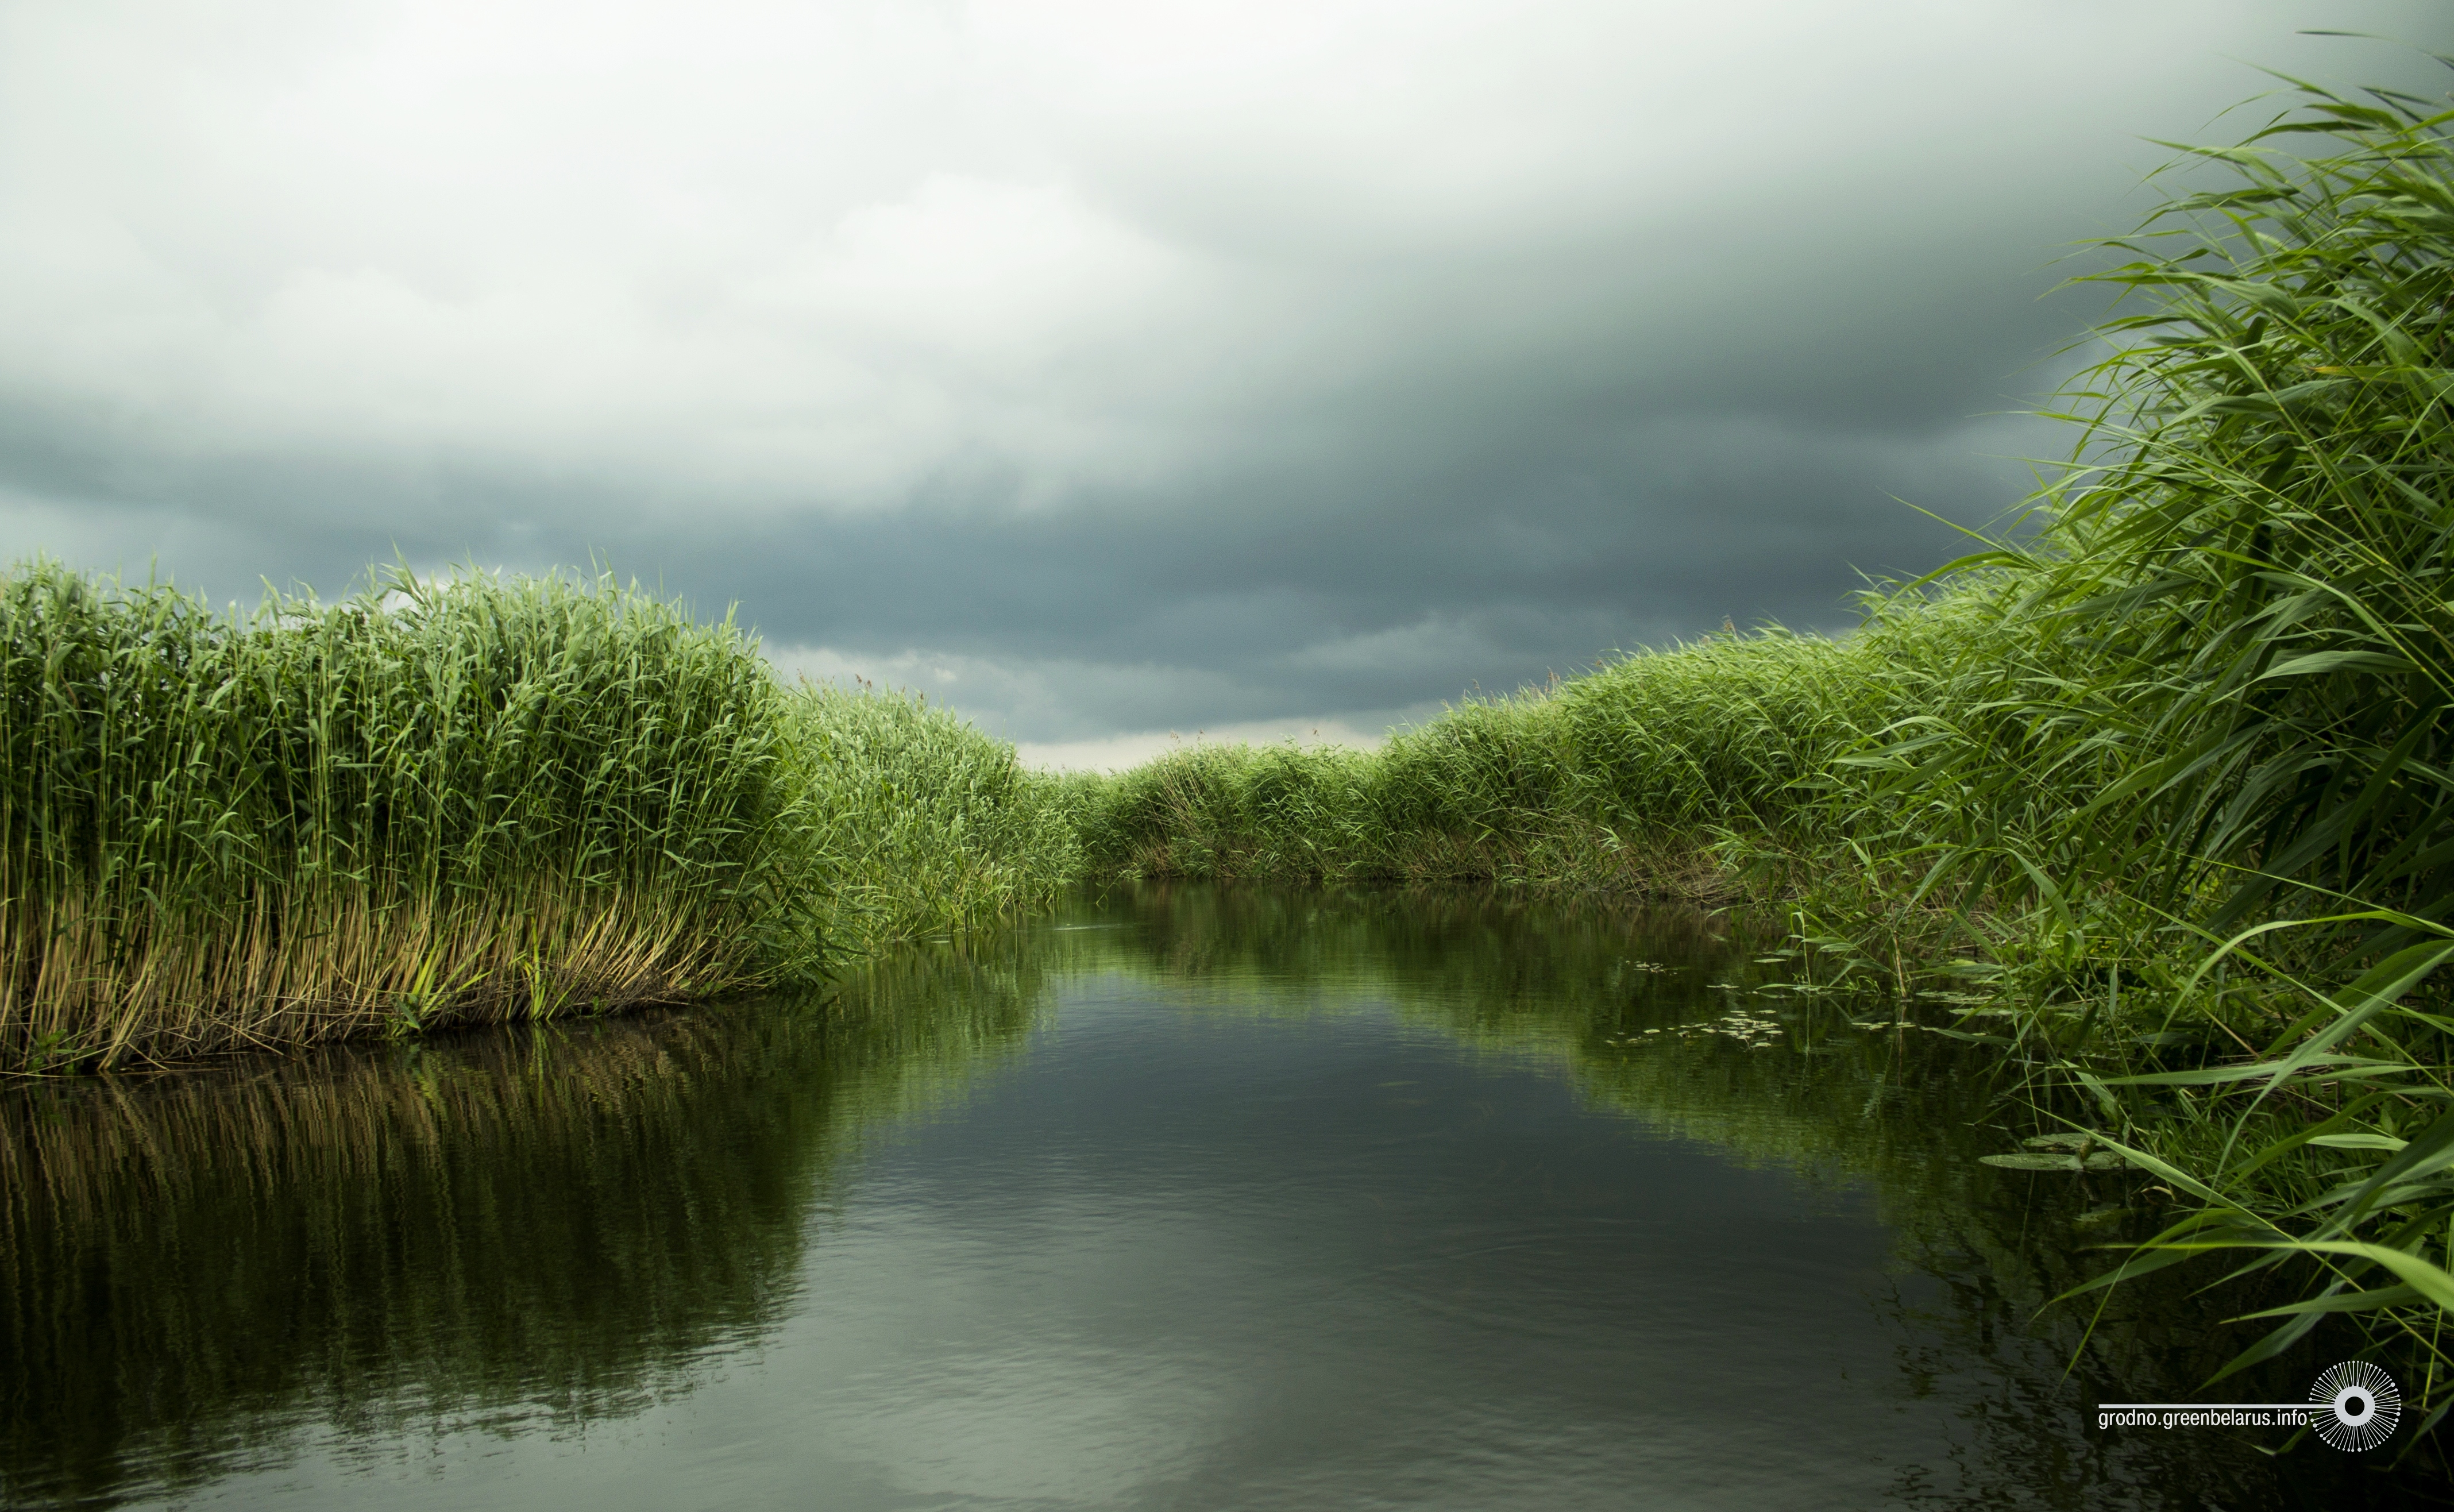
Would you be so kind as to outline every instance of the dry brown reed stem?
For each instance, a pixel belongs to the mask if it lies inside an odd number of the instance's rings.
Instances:
[[[0,1042],[79,1041],[104,1064],[170,1060],[237,1048],[308,1044],[368,1034],[546,1017],[570,1009],[609,1011],[721,992],[755,978],[741,941],[727,949],[714,921],[651,899],[581,896],[565,884],[538,881],[526,890],[445,899],[413,896],[376,905],[365,888],[338,888],[277,901],[264,897],[235,918],[175,922],[136,935],[115,934],[109,915],[74,898],[51,904],[20,899],[0,915]]]

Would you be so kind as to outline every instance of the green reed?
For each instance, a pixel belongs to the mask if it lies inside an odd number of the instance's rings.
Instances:
[[[1048,904],[1079,869],[1077,844],[1055,778],[1020,768],[1013,748],[917,696],[805,683],[787,696],[785,723],[803,754],[802,791],[828,896],[824,934],[850,954],[867,954],[891,941],[940,937],[980,921]]]
[[[2019,613],[2043,626],[2020,698],[2000,715],[2022,737],[2022,766],[2085,778],[2081,802],[2051,826],[2000,791],[1954,840],[2069,880],[2055,891],[2064,927],[2086,928],[2088,886],[2112,896],[2093,910],[2134,937],[2152,927],[2156,969],[2117,1035],[2144,1014],[2202,1026],[2194,1055],[2134,1044],[2120,1066],[2093,1064],[2085,1036],[2057,1068],[2099,1093],[2100,1112],[2197,1200],[2134,1267],[2231,1253],[2242,1270],[2286,1267],[2310,1292],[2241,1364],[2347,1314],[2424,1374],[2432,1423],[2453,1400],[2441,1335],[2454,1298],[2454,1085],[2448,992],[2432,977],[2454,954],[2454,113],[2383,91],[2364,102],[2303,88],[2306,108],[2236,148],[2193,154],[2231,173],[2226,187],[2180,196],[2119,246],[2131,258],[2099,279],[2146,295],[2103,332],[2117,346],[2077,392],[2083,440],[2068,478],[2048,497],[2053,553],[2022,564]],[[1978,765],[1965,747],[1916,764],[1946,782]],[[2109,1004],[2121,952],[2094,951]],[[2151,1158],[2163,1136],[2187,1163]]]
[[[1967,598],[1881,607],[1860,635],[1839,641],[1775,631],[1722,635],[1619,660],[1586,675],[1512,696],[1470,700],[1419,727],[1397,733],[1381,751],[1199,746],[1076,789],[1073,797],[1089,863],[1122,875],[1342,880],[1482,880],[1603,889],[1709,893],[1724,885],[1707,851],[1742,836],[1753,849],[1826,828],[1815,805],[1844,759],[1918,705],[1935,668],[1988,655],[1993,623]]]
[[[679,610],[601,581],[396,580],[338,605],[272,596],[251,611],[223,613],[163,586],[126,587],[36,563],[0,578],[0,1058],[14,1066],[107,1065],[221,1049],[694,996],[809,974],[822,949],[809,892],[807,797],[769,667],[730,623],[702,627]]]

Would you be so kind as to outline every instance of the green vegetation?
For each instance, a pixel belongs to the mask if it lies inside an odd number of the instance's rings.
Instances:
[[[893,940],[942,936],[977,921],[1046,905],[1079,873],[1079,850],[1055,778],[1022,770],[1010,745],[993,739],[947,710],[931,708],[919,697],[808,684],[791,696],[789,723],[806,756],[808,821],[824,856],[829,902],[823,935],[841,952],[861,957]]]
[[[1055,780],[1022,773],[1008,746],[909,698],[782,687],[744,635],[607,582],[396,579],[336,607],[277,596],[228,615],[167,587],[124,588],[44,564],[0,578],[0,1057],[18,1068],[107,1067],[227,1049],[610,1008],[813,980],[834,960],[1049,898],[1076,866]]]
[[[440,590],[406,580],[335,607],[273,596],[253,612],[222,614],[165,587],[123,589],[38,564],[0,578],[0,1042],[14,1065],[96,1064],[647,1000],[746,986],[813,970],[805,807],[772,675],[737,634],[602,583],[464,581]]]
[[[1052,896],[1075,863],[1054,780],[1020,773],[1011,750],[944,714],[895,697],[783,688],[743,635],[606,581],[396,580],[336,606],[274,595],[251,613],[222,613],[163,586],[129,589],[37,563],[0,580],[0,1061],[31,1070],[163,1060],[213,1051],[676,1000],[815,978],[835,960]]]
[[[1084,850],[1095,866],[1128,876],[1325,880],[1482,880],[1619,890],[1708,891],[1725,886],[1707,852],[1729,837],[1805,839],[1824,820],[1836,761],[1924,703],[1933,682],[1957,665],[1987,666],[2002,635],[1977,593],[1881,606],[1860,635],[1837,641],[1770,631],[1634,656],[1542,690],[1467,703],[1372,752],[1196,746],[1086,790],[1079,801]]]

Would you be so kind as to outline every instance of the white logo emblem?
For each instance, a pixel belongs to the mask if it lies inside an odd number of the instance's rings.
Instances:
[[[2400,1421],[2401,1400],[2399,1389],[2390,1376],[2372,1362],[2356,1361],[2338,1364],[2325,1371],[2311,1387],[2310,1401],[2321,1409],[2312,1426],[2330,1446],[2347,1452],[2362,1452],[2382,1442],[2393,1433]]]

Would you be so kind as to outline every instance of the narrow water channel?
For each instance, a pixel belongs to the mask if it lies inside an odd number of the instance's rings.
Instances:
[[[1942,1036],[1883,1029],[1862,1005],[1784,992],[1775,936],[1692,912],[1573,909],[1463,896],[1148,890],[1114,893],[990,941],[914,949],[820,998],[578,1022],[0,1093],[2,1494],[10,1506],[807,1508],[2334,1507],[2404,1504],[2425,1489],[2311,1441],[2276,1460],[2280,1431],[2098,1429],[2096,1401],[2209,1400],[2199,1382],[2244,1341],[2174,1272],[2122,1293],[2102,1317],[2045,1301],[2107,1262],[2094,1245],[2153,1229],[2160,1200],[2137,1176],[2004,1172],[1976,1160],[2016,1147],[1978,1053]],[[2330,1342],[2323,1339],[2216,1398],[2299,1401]]]

